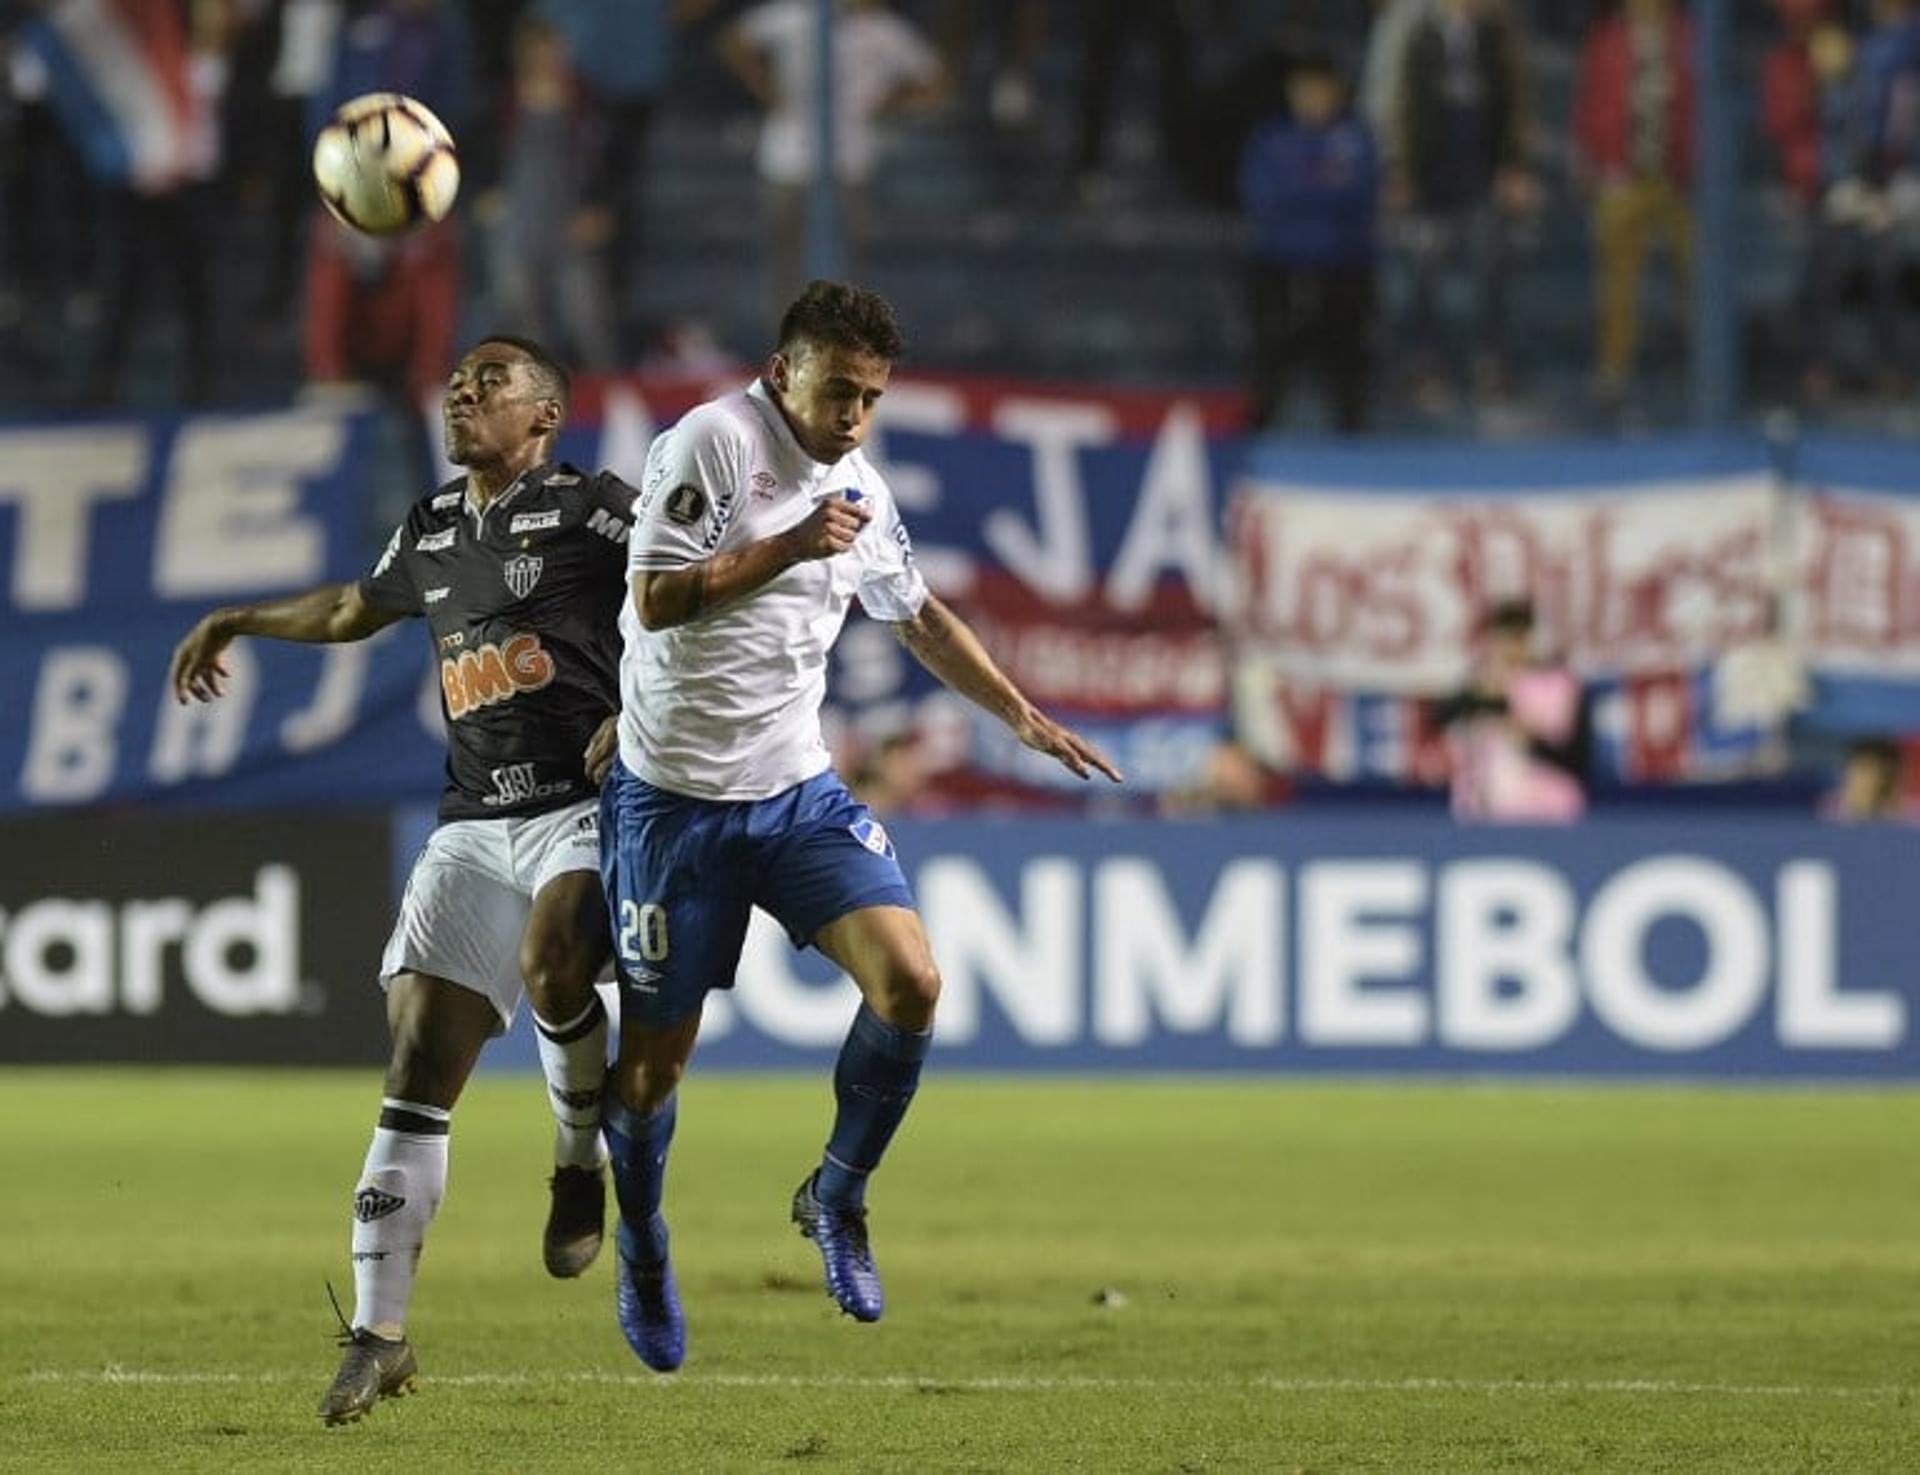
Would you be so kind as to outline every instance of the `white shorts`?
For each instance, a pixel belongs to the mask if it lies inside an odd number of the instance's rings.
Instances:
[[[519,950],[534,895],[554,877],[572,871],[599,872],[599,808],[595,798],[531,817],[452,821],[435,828],[414,864],[381,965],[382,986],[399,973],[412,971],[442,978],[485,995],[500,1014],[502,1033],[511,1025],[524,993]]]

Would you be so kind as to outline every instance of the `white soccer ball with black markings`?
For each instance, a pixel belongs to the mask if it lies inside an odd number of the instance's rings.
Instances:
[[[397,93],[371,93],[344,103],[318,135],[313,152],[313,171],[320,198],[331,214],[354,230],[377,236],[392,236],[445,217],[457,196],[460,176],[453,138],[439,119],[418,100]]]

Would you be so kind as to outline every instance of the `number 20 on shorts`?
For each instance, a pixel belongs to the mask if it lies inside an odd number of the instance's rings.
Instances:
[[[620,906],[621,925],[618,942],[619,951],[623,961],[631,965],[642,962],[655,963],[664,961],[668,957],[669,945],[667,915],[663,905],[651,902],[642,904],[629,899],[622,899]]]

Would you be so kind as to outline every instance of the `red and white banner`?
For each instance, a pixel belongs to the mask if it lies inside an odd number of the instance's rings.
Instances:
[[[1920,679],[1920,499],[1837,487],[1817,487],[1794,499],[1791,518],[1794,574],[1788,594],[1789,627],[1799,634],[1811,665],[1823,674],[1909,681]]]
[[[1242,484],[1231,510],[1228,536],[1239,578],[1232,628],[1242,659],[1300,687],[1381,693],[1436,694],[1454,687],[1464,676],[1475,621],[1494,602],[1523,595],[1534,603],[1542,644],[1588,676],[1636,676],[1690,669],[1769,630],[1783,495],[1773,476],[1757,474],[1486,496],[1325,488],[1264,481]]]

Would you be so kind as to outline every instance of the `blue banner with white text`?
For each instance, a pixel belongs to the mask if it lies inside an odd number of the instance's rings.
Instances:
[[[1652,822],[1596,820],[1574,830],[1463,828],[1439,819],[1355,818],[1332,821],[1100,822],[1043,820],[902,822],[893,827],[943,976],[935,1062],[953,1068],[1029,1071],[1208,1071],[1911,1081],[1920,1078],[1920,917],[1913,906],[1911,832],[1776,821]],[[733,991],[710,995],[697,1067],[829,1066],[858,1001],[852,986],[814,952],[795,953],[775,924],[757,913]],[[533,1045],[523,1026],[489,1052],[493,1067],[532,1067]]]
[[[983,803],[1066,810],[1091,795],[1128,814],[1173,808],[1205,785],[1228,732],[1273,771],[1361,783],[1434,784],[1444,765],[1426,708],[1462,671],[1474,614],[1490,598],[1526,593],[1594,692],[1599,776],[1626,784],[1753,778],[1780,771],[1789,724],[1829,735],[1920,732],[1920,453],[1905,444],[1807,438],[1784,455],[1744,437],[1550,451],[1244,448],[1224,397],[905,378],[890,388],[869,450],[893,484],[930,584],[965,616],[1028,695],[1105,746],[1130,777],[1124,791],[1091,790],[934,682],[883,628],[855,616],[834,653],[824,727],[843,771],[894,762],[892,784],[915,814],[952,814]],[[375,502],[373,415],[316,408],[262,414],[0,427],[0,680],[14,696],[14,720],[0,725],[0,812],[102,804],[242,807],[406,803],[437,794],[443,763],[439,684],[428,642],[406,623],[355,646],[237,643],[225,699],[181,706],[166,688],[174,642],[208,609],[358,577],[388,535]],[[582,385],[560,455],[637,479],[649,438],[692,404],[741,381],[733,375],[699,381],[611,381]]]

